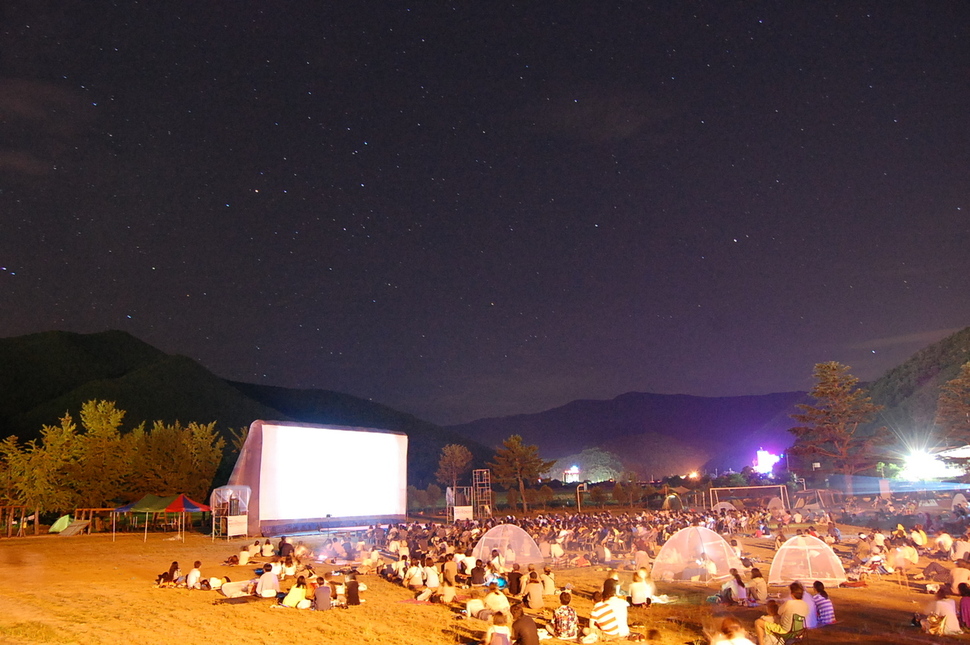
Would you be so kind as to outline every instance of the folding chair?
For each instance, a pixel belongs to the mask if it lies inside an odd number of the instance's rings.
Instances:
[[[806,631],[804,625],[806,617],[795,614],[792,618],[792,623],[788,632],[783,633],[765,632],[766,640],[772,645],[790,645],[801,641],[804,637]]]

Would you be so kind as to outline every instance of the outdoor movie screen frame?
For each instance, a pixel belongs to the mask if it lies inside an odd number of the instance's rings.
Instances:
[[[230,480],[234,484],[250,485],[257,500],[256,511],[258,518],[250,517],[250,526],[256,519],[264,530],[268,524],[296,523],[332,518],[404,516],[406,512],[407,464],[408,438],[406,434],[373,429],[257,420],[252,425]]]

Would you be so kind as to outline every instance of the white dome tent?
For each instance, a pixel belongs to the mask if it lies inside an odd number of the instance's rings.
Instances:
[[[704,527],[693,526],[682,529],[673,535],[662,547],[653,564],[652,577],[656,580],[699,580],[704,581],[729,577],[731,568],[742,569],[742,564],[730,545],[717,533]]]
[[[809,586],[817,580],[828,586],[837,586],[847,580],[842,563],[831,547],[819,539],[809,535],[797,535],[787,540],[774,556],[768,578],[768,585],[785,585],[797,580]]]
[[[487,563],[491,558],[492,551],[497,550],[506,560],[506,565],[510,567],[514,562],[523,565],[544,563],[544,559],[536,542],[525,530],[518,526],[510,524],[500,524],[488,530],[473,548],[472,557],[476,559],[480,559]]]

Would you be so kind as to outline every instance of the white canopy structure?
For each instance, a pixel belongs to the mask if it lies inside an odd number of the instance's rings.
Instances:
[[[808,535],[800,535],[788,539],[780,548],[773,559],[768,578],[768,585],[785,585],[797,580],[809,586],[817,580],[828,586],[836,586],[847,580],[842,563],[831,547],[818,538]]]
[[[480,559],[487,563],[491,558],[492,551],[496,549],[504,559],[507,567],[515,563],[522,565],[533,564],[541,564],[545,561],[534,539],[529,536],[527,532],[518,526],[510,524],[500,524],[487,531],[473,548],[472,557],[476,559]]]
[[[742,564],[730,545],[717,533],[705,527],[693,526],[682,529],[673,535],[662,547],[653,564],[652,577],[656,580],[707,580],[725,578],[730,575],[730,568],[743,569]]]

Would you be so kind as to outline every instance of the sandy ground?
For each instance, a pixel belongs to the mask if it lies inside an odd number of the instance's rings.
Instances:
[[[177,644],[215,640],[242,643],[295,643],[300,642],[409,644],[413,643],[446,644],[478,642],[483,634],[485,623],[461,617],[453,607],[410,604],[408,591],[368,575],[361,578],[369,587],[363,606],[338,611],[316,612],[271,608],[271,602],[257,601],[234,604],[223,602],[218,592],[154,588],[154,578],[176,559],[186,572],[194,559],[202,560],[205,576],[227,576],[238,581],[252,576],[251,567],[227,567],[219,564],[248,540],[220,541],[190,533],[184,543],[162,534],[150,534],[144,543],[141,535],[119,534],[116,541],[104,534],[74,537],[46,536],[0,540],[0,563],[5,573],[0,578],[0,643],[12,645],[39,643],[94,644],[123,642]],[[862,588],[831,589],[838,624],[811,631],[805,643],[914,643],[970,641],[970,637],[932,638],[909,625],[912,614],[930,599],[916,580],[902,583],[889,576]],[[678,597],[678,603],[630,612],[630,621],[640,633],[655,629],[661,634],[656,643],[680,644],[704,637],[729,611],[750,629],[760,609],[729,609],[705,603],[704,598],[715,591],[715,586],[660,583],[659,592]],[[590,568],[557,570],[557,582],[575,585],[575,605],[581,616],[589,616],[589,593],[601,586],[605,572]],[[766,541],[747,540],[746,549],[766,572],[773,552]],[[628,582],[631,574],[623,572],[622,582]]]

